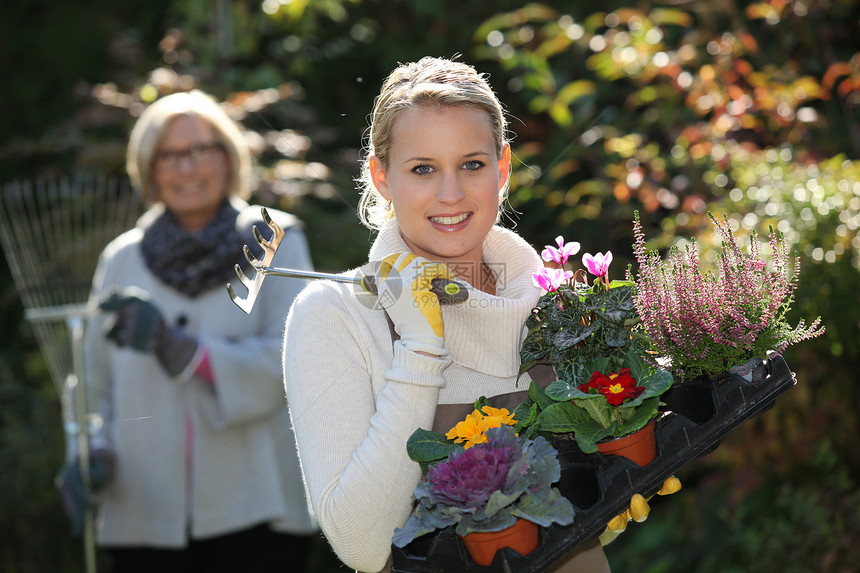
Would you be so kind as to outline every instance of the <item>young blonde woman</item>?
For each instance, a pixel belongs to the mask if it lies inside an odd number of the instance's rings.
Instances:
[[[344,564],[364,572],[389,570],[392,531],[404,524],[411,510],[412,493],[421,476],[418,464],[407,458],[406,440],[417,427],[446,431],[471,410],[475,398],[485,395],[496,405],[515,405],[528,385],[526,376],[516,382],[525,321],[541,295],[531,276],[542,261],[534,249],[516,234],[496,225],[508,187],[511,160],[503,109],[485,78],[468,65],[447,59],[427,58],[397,67],[386,80],[373,108],[362,177],[363,191],[360,213],[363,222],[379,231],[363,272],[377,275],[378,296],[326,280],[307,286],[295,301],[287,321],[284,360],[286,386],[303,472],[313,505],[328,540]],[[444,306],[427,291],[432,277],[452,278],[468,285],[468,301]],[[563,570],[597,572],[608,571],[608,563],[597,541],[582,546]]]
[[[147,107],[131,131],[126,164],[132,182],[151,206],[135,227],[110,243],[103,252],[93,281],[93,298],[107,311],[88,326],[86,342],[86,376],[91,406],[97,406],[105,424],[92,441],[94,485],[98,486],[97,542],[112,555],[113,571],[262,572],[303,571],[312,533],[318,530],[304,492],[283,391],[280,361],[283,321],[303,281],[289,280],[260,292],[259,311],[248,317],[232,303],[224,290],[235,264],[243,260],[242,244],[256,245],[250,228],[255,224],[266,234],[259,209],[244,202],[251,160],[244,135],[213,98],[199,91],[168,95]],[[297,268],[312,268],[306,242],[297,220],[287,213],[271,210],[272,217],[287,230],[275,264]],[[79,474],[73,466],[63,472],[65,496],[74,515],[90,500],[69,495]]]

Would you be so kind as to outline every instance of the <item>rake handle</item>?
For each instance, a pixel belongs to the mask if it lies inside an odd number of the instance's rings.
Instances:
[[[312,271],[285,269],[272,267],[261,267],[257,269],[264,274],[291,278],[310,279],[325,279],[348,283],[358,284],[366,291],[372,294],[378,294],[376,279],[373,275],[364,275],[360,278]],[[455,304],[468,299],[468,289],[459,282],[442,278],[433,278],[431,284],[430,291],[436,294],[441,304]]]

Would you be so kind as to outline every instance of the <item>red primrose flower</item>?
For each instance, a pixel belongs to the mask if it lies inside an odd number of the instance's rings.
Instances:
[[[634,399],[644,392],[645,388],[640,386],[635,386],[636,380],[631,376],[629,368],[623,368],[617,373],[603,374],[595,370],[588,382],[583,384],[578,387],[580,391],[587,393],[594,394],[599,393],[605,396],[608,403],[613,406],[620,406],[626,398]]]

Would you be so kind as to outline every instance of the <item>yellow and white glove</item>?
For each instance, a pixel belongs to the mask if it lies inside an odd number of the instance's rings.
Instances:
[[[403,344],[408,350],[441,356],[447,354],[444,344],[444,323],[438,297],[431,290],[433,279],[440,278],[454,280],[453,272],[444,264],[431,262],[411,253],[397,253],[385,257],[381,262],[377,278],[378,300],[390,317]]]
[[[614,541],[616,537],[626,530],[628,522],[631,520],[641,523],[646,520],[650,512],[650,507],[648,503],[652,496],[646,499],[639,493],[632,495],[629,508],[611,520],[607,525],[604,531],[599,537],[600,543],[604,546]],[[662,488],[657,493],[657,495],[669,495],[675,493],[681,489],[681,482],[676,476],[671,476],[663,482]]]

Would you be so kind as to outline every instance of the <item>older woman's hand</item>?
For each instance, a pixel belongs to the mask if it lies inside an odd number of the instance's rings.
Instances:
[[[170,376],[178,376],[191,361],[199,346],[195,339],[178,328],[169,328],[157,307],[150,301],[148,293],[135,287],[129,287],[124,289],[110,292],[100,303],[100,308],[107,311],[114,311],[115,315],[109,325],[105,336],[120,347],[127,347],[140,352],[152,352]]]

